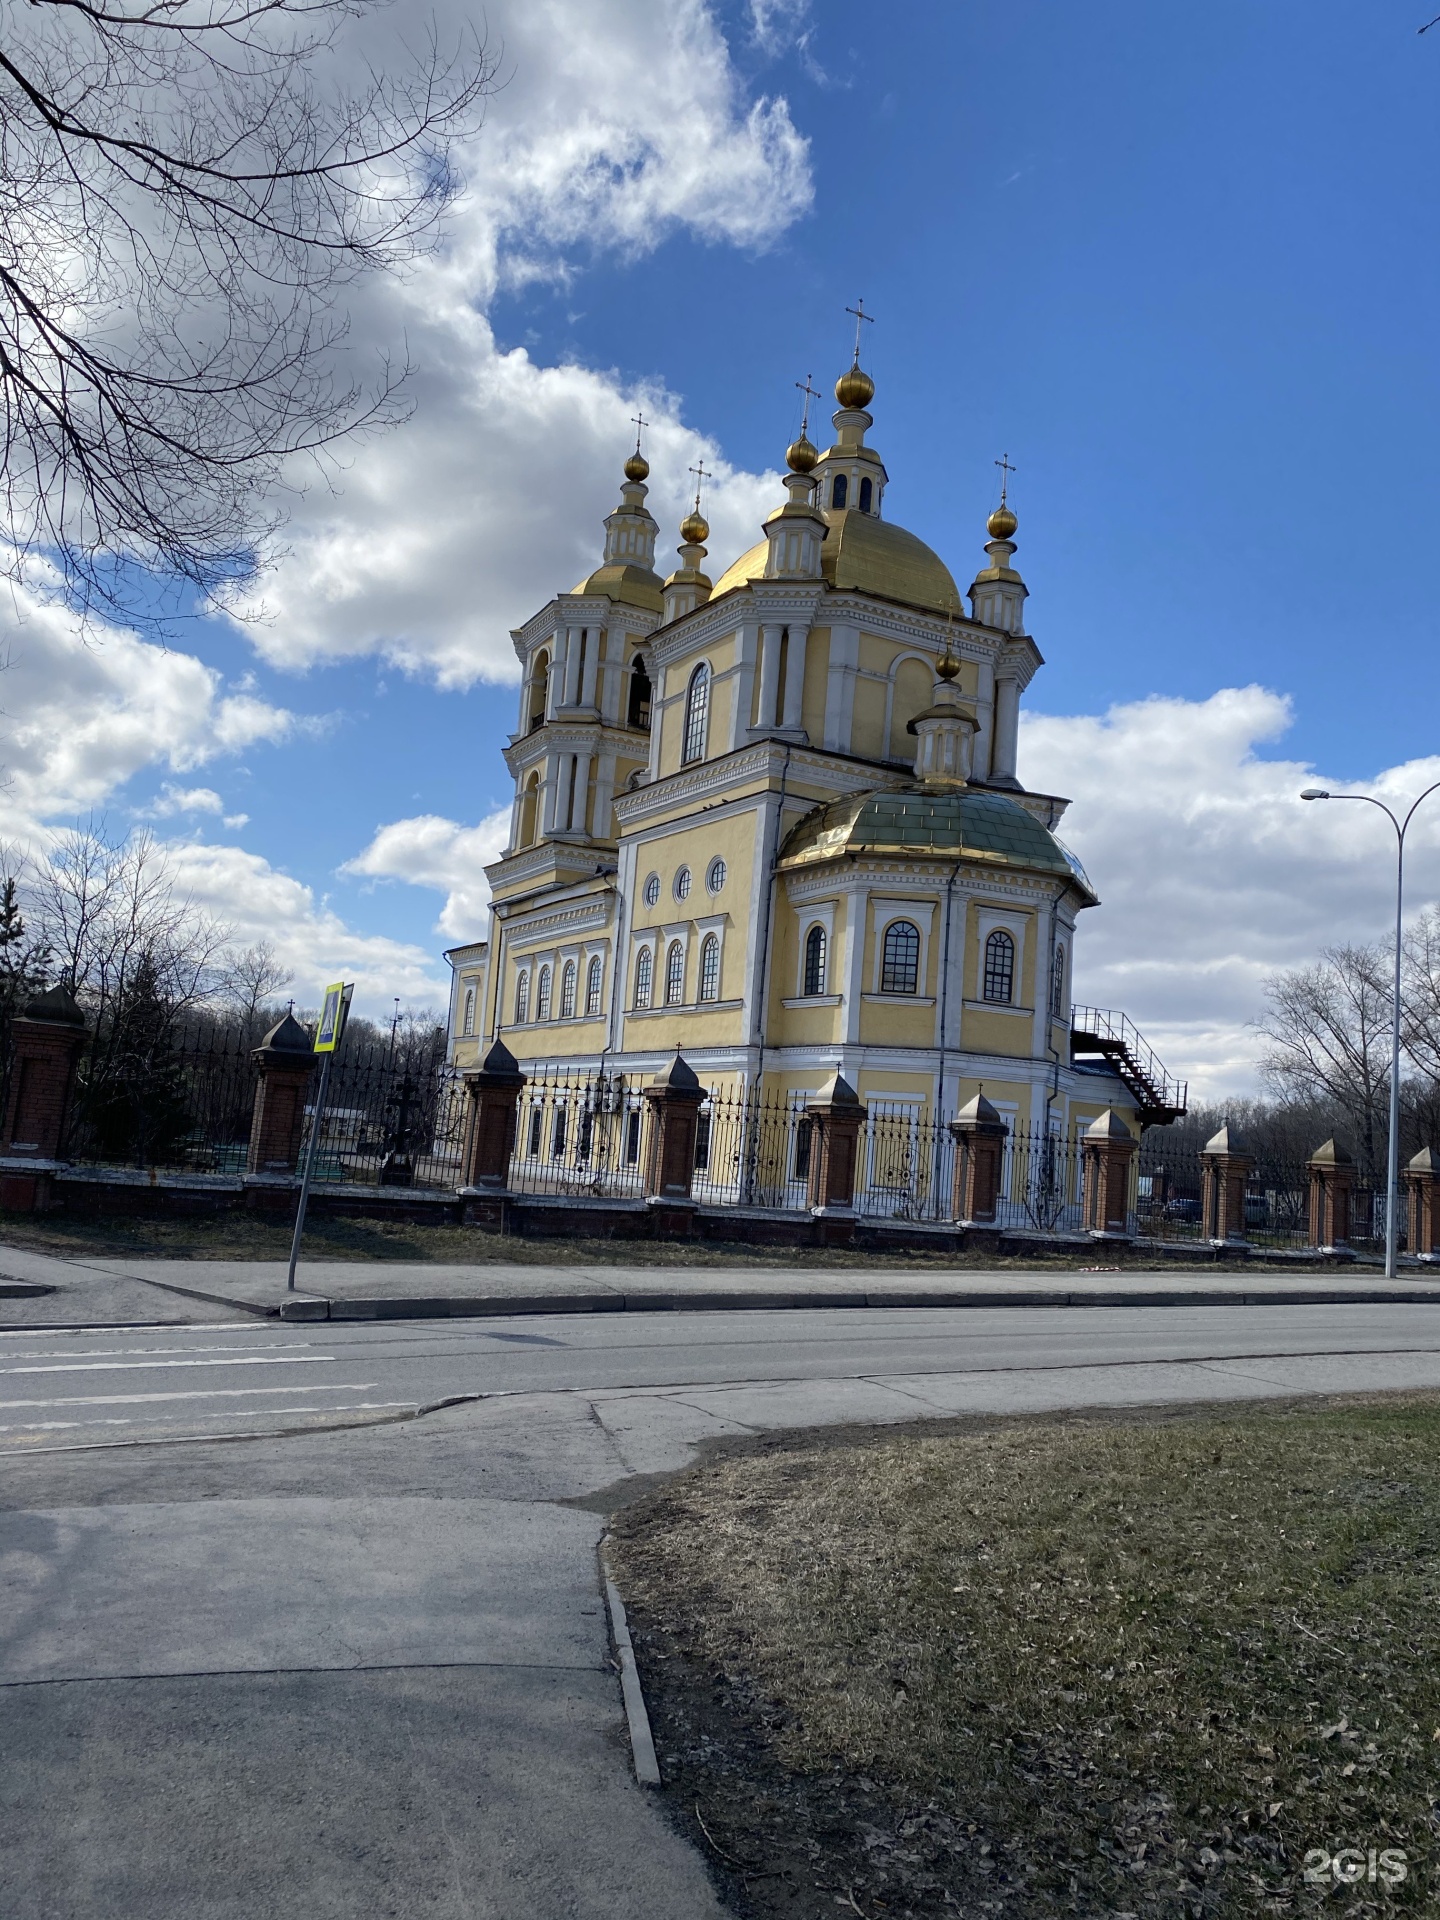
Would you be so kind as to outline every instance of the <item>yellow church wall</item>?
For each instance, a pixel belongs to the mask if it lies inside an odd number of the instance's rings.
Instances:
[[[905,659],[900,662],[894,674],[890,729],[889,758],[897,760],[914,758],[915,738],[907,732],[907,723],[933,702],[934,676],[929,666],[916,659]]]
[[[809,634],[802,697],[802,723],[812,743],[819,743],[824,737],[829,671],[830,639],[829,628],[816,628]]]
[[[967,1051],[1029,1058],[1033,1052],[1033,1026],[1029,1017],[967,1008],[963,1013],[961,1045]]]

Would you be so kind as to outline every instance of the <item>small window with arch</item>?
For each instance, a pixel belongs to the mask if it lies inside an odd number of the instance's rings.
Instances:
[[[868,477],[861,477],[858,493],[858,504],[860,512],[868,514],[872,512],[873,504],[873,481]]]
[[[647,876],[644,884],[642,896],[645,905],[652,908],[659,902],[661,888],[661,882],[658,873],[652,873]]]
[[[683,1002],[684,974],[684,949],[678,940],[671,943],[667,953],[665,979],[665,1005],[677,1005]]]
[[[882,952],[881,993],[915,995],[918,990],[920,939],[917,927],[907,919],[891,921],[885,930]]]
[[[702,759],[706,751],[710,686],[710,667],[702,661],[692,672],[687,686],[681,760],[684,765]]]
[[[825,928],[816,923],[810,927],[806,936],[804,951],[803,992],[804,996],[819,996],[826,994],[827,954],[827,940]]]
[[[642,660],[637,657],[631,666],[627,713],[627,723],[633,729],[639,731],[649,731],[651,724],[652,698],[652,688]]]
[[[592,1017],[601,1013],[603,977],[603,963],[598,955],[591,958],[588,965],[585,1004],[586,1015]]]
[[[561,1005],[560,1018],[566,1020],[574,1018],[576,1010],[577,970],[574,962],[567,962],[562,973]]]
[[[848,477],[843,473],[837,473],[833,479],[831,493],[831,501],[832,509],[837,511],[845,509],[848,503]]]
[[[472,1036],[474,1031],[475,1003],[476,999],[475,990],[473,986],[466,988],[464,997],[462,1025],[462,1036]]]
[[[634,1000],[636,1010],[648,1010],[652,1003],[653,977],[653,954],[649,945],[639,948],[636,958]]]
[[[1009,1004],[1013,996],[1015,949],[1014,941],[1009,932],[997,928],[986,937],[984,953],[983,1000],[997,1004]]]
[[[538,1021],[548,1021],[551,1016],[552,988],[552,971],[548,964],[541,967],[538,975],[536,1016]]]
[[[514,1017],[516,1024],[525,1025],[529,1019],[531,978],[529,969],[521,969],[517,977],[515,994]]]
[[[720,992],[720,945],[718,937],[713,933],[706,936],[701,948],[699,976],[699,1000],[704,1001],[718,1001]]]

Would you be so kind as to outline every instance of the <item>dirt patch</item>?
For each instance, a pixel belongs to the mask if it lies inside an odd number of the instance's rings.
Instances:
[[[727,1451],[617,1514],[612,1552],[651,1709],[668,1805],[712,1863],[736,1912],[749,1916],[1000,1914],[1164,1917],[1429,1911],[1440,1885],[1440,1396],[1404,1395],[1271,1408],[984,1423],[958,1431],[787,1438]]]
[[[1134,1253],[1122,1264],[1097,1269],[1094,1253],[1082,1248],[1022,1256],[912,1252],[894,1253],[827,1248],[767,1248],[741,1243],[501,1236],[460,1226],[312,1215],[306,1224],[305,1250],[308,1259],[490,1265],[654,1267],[846,1270],[932,1275],[960,1272],[1110,1272],[1153,1267],[1153,1255]],[[0,1236],[6,1244],[39,1252],[204,1260],[289,1258],[291,1224],[240,1212],[172,1219],[0,1213]],[[1207,1263],[1203,1274],[1285,1272],[1298,1282],[1313,1277],[1312,1269],[1292,1263]]]

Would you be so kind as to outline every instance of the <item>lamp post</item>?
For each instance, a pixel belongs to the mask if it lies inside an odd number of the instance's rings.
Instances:
[[[1385,1277],[1396,1277],[1397,1217],[1399,1146],[1400,1049],[1402,1003],[1401,988],[1404,859],[1405,836],[1420,804],[1440,787],[1440,781],[1431,785],[1413,802],[1402,821],[1386,804],[1367,795],[1335,794],[1320,788],[1307,788],[1300,793],[1301,800],[1358,800],[1377,807],[1389,819],[1397,834],[1396,904],[1392,1014],[1392,1036],[1387,1164]]]

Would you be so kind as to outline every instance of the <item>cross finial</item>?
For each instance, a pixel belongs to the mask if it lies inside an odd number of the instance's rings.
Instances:
[[[701,496],[701,490],[704,479],[712,477],[714,475],[703,467],[703,457],[696,465],[686,470],[697,478],[695,501],[695,512],[699,511]]]
[[[821,397],[819,392],[811,385],[812,375],[807,373],[804,381],[795,383],[796,387],[806,396],[803,409],[801,434],[802,438],[807,437],[808,433],[808,409],[810,401]]]
[[[1002,491],[1000,504],[1003,508],[1007,503],[1008,476],[1012,473],[1018,471],[1017,467],[1008,461],[1008,453],[1004,455],[993,463],[1002,470]]]
[[[636,453],[640,453],[641,445],[641,436],[647,423],[644,418],[643,411],[632,417],[632,424],[637,425]]]
[[[855,307],[847,307],[846,312],[856,318],[855,365],[859,363],[861,331],[862,323],[873,323],[875,317],[864,312],[862,296],[857,302]]]

